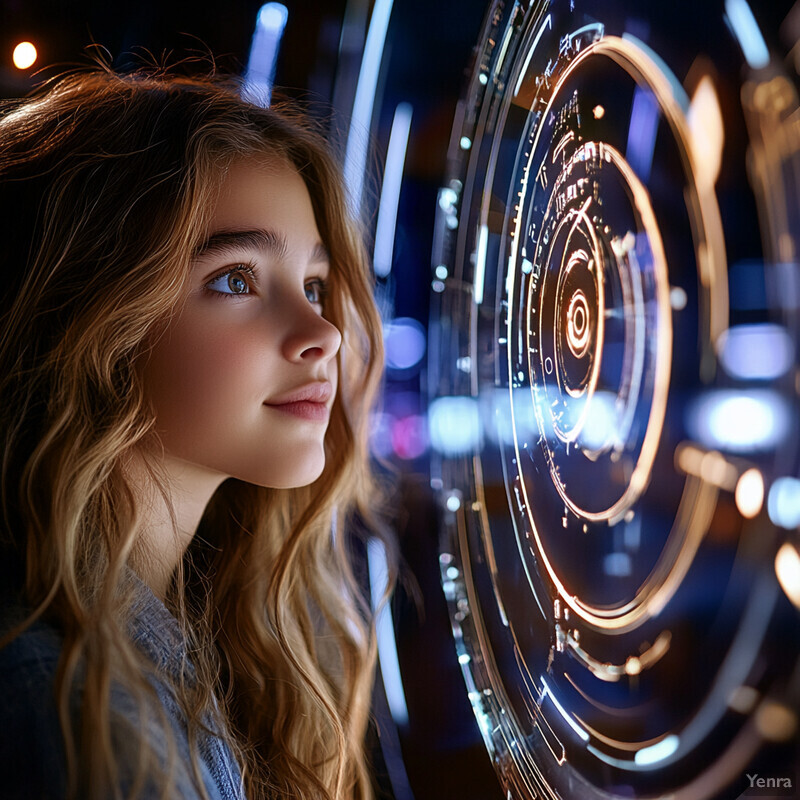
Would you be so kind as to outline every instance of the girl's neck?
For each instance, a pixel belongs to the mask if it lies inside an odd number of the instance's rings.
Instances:
[[[163,602],[173,574],[195,534],[207,504],[218,487],[227,476],[201,468],[166,454],[161,460],[160,467],[168,482],[166,497],[158,488],[140,459],[134,459],[128,467],[139,505],[140,532],[135,551],[135,569],[142,579]]]

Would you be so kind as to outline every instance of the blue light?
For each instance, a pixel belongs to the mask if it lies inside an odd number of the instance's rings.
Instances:
[[[258,14],[257,20],[260,27],[266,30],[281,32],[284,28],[288,19],[288,9],[281,4],[275,2],[271,2],[262,6]]]
[[[726,0],[725,9],[731,28],[742,50],[744,57],[752,69],[759,69],[765,67],[769,64],[769,52],[762,34],[759,28],[752,11],[746,0]]]
[[[774,524],[787,529],[793,529],[800,526],[800,480],[792,477],[781,477],[774,481],[769,491],[767,504],[769,517]]]
[[[391,130],[386,159],[376,226],[373,262],[375,273],[378,277],[387,277],[391,271],[399,200],[412,115],[412,106],[407,103],[400,103],[396,108]]]
[[[428,416],[431,446],[437,451],[446,455],[457,455],[471,452],[478,448],[481,438],[481,426],[478,402],[473,397],[459,396],[449,396],[435,399],[430,405]]]
[[[786,403],[778,393],[766,389],[743,391],[721,389],[707,392],[688,406],[686,414],[686,426],[691,436],[698,442],[709,449],[740,453],[770,450],[778,446],[788,435],[791,425],[791,416]]]
[[[391,369],[398,370],[407,370],[419,365],[425,355],[426,345],[426,334],[422,324],[412,318],[401,317],[396,319],[384,326],[384,341],[387,366]]]
[[[512,390],[513,404],[513,422],[511,413],[509,389],[496,388],[482,393],[480,399],[481,427],[492,442],[510,445],[516,441],[532,441],[538,436],[538,428],[530,388],[517,388]]]
[[[256,28],[253,35],[242,95],[246,99],[256,105],[269,106],[280,43],[288,18],[288,9],[280,3],[271,2],[262,6],[258,13]]]
[[[542,694],[542,701],[545,696],[549,697],[559,714],[583,741],[588,742],[590,737],[586,731],[580,727],[573,716],[566,711],[553,693],[543,676],[541,676],[541,681],[543,689]]]
[[[403,725],[408,724],[408,713],[400,669],[393,620],[390,607],[385,597],[388,586],[388,568],[384,543],[374,538],[367,542],[367,556],[372,611],[376,613],[376,635],[381,672],[390,712],[396,724]]]
[[[606,554],[603,560],[603,567],[605,574],[614,577],[624,577],[632,574],[632,561],[629,554],[620,552],[616,552]]]
[[[369,145],[369,134],[386,37],[393,4],[391,0],[376,0],[369,25],[357,84],[345,155],[344,174],[352,210],[355,214],[360,209]]]
[[[599,450],[612,440],[617,430],[618,421],[616,408],[617,398],[614,393],[603,391],[596,391],[588,401],[588,408],[578,437],[578,441],[582,447],[592,450]],[[578,412],[583,410],[582,403],[574,403]]]
[[[671,734],[656,744],[643,748],[635,753],[634,760],[637,765],[651,765],[667,759],[677,751],[680,741],[677,735]]]
[[[772,380],[786,374],[793,364],[795,352],[793,342],[787,330],[780,325],[764,323],[734,326],[727,330],[720,341],[720,360],[725,371],[732,377],[742,380]]]
[[[657,100],[651,91],[637,87],[634,94],[630,118],[626,155],[626,159],[644,184],[649,180],[659,119],[659,109]]]

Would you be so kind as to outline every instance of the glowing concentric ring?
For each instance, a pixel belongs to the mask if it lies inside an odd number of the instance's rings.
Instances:
[[[480,409],[483,436],[472,452],[440,461],[447,532],[442,545],[443,580],[462,671],[484,739],[510,796],[530,798],[574,796],[604,800],[626,794],[688,798],[718,796],[758,746],[757,736],[741,744],[748,711],[732,720],[732,696],[753,697],[760,663],[777,675],[796,662],[796,647],[781,661],[766,634],[778,590],[754,574],[767,538],[737,539],[733,493],[740,467],[723,452],[704,451],[685,421],[692,397],[720,385],[714,348],[729,319],[723,214],[730,211],[730,184],[730,138],[699,141],[718,99],[724,118],[737,101],[713,75],[701,75],[701,93],[655,27],[632,32],[631,19],[655,21],[651,11],[590,0],[552,0],[530,4],[494,1],[486,18],[471,85],[456,123],[451,154],[457,168],[447,186],[458,199],[435,256],[453,275],[442,292],[437,334],[444,360],[457,368],[436,374],[433,394],[468,395]]]

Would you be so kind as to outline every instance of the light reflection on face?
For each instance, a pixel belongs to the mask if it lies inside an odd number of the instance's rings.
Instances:
[[[341,343],[340,331],[323,315],[329,265],[304,181],[292,167],[278,161],[242,160],[233,163],[224,178],[205,242],[196,255],[184,304],[155,344],[143,368],[146,392],[156,414],[156,425],[167,457],[182,471],[207,477],[233,477],[262,486],[285,488],[307,484],[318,478],[325,464],[324,437],[337,384],[337,353]]]

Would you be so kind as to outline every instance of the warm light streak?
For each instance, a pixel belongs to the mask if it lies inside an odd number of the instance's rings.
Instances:
[[[786,595],[796,607],[800,608],[800,554],[795,546],[787,542],[782,545],[775,558],[775,570],[780,584]]]
[[[705,75],[699,82],[691,99],[687,119],[689,128],[691,149],[694,157],[695,174],[698,184],[710,189],[716,182],[721,166],[724,141],[724,123],[717,93],[710,77]]]
[[[676,450],[675,459],[676,466],[679,471],[687,475],[699,478],[712,486],[729,491],[733,491],[736,485],[738,477],[737,469],[721,454],[715,451],[705,451],[690,444],[680,444]]]

